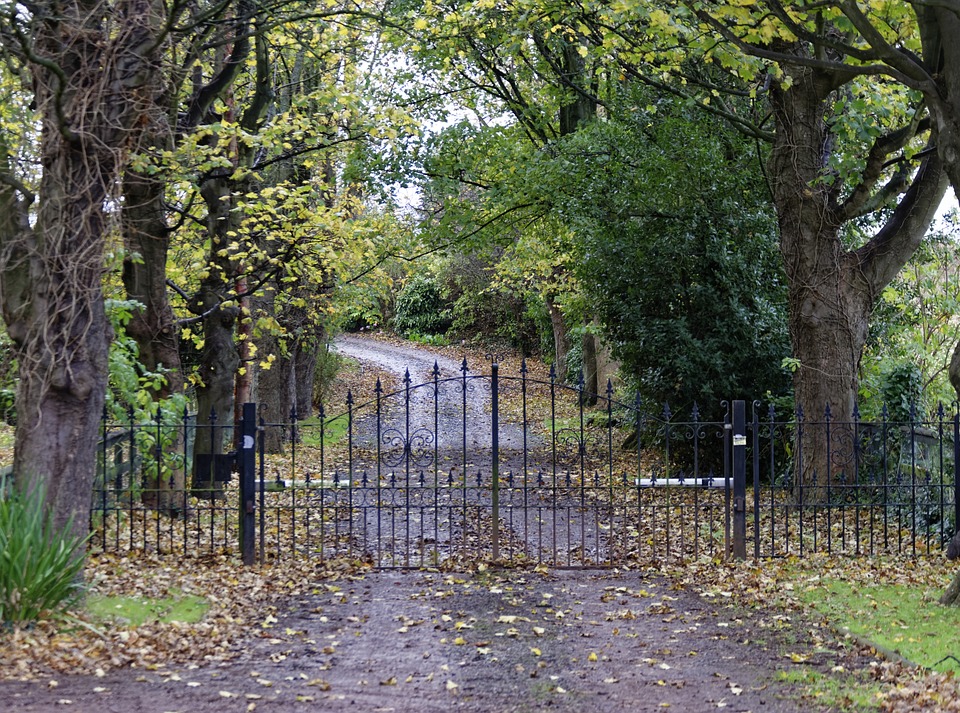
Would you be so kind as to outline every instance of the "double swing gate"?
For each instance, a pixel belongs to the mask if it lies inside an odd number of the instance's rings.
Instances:
[[[275,420],[255,404],[243,404],[241,418],[227,430],[214,419],[200,424],[188,417],[143,425],[106,423],[101,472],[93,504],[93,549],[239,553],[245,563],[314,558],[345,558],[383,568],[462,568],[478,562],[561,567],[608,567],[675,559],[779,556],[824,551],[856,554],[891,551],[919,554],[941,547],[957,520],[955,452],[960,421],[942,412],[930,423],[837,424],[826,417],[813,422],[796,413],[788,422],[743,401],[724,403],[721,420],[702,421],[695,405],[689,418],[678,421],[667,407],[654,417],[643,412],[639,403],[620,403],[609,385],[603,395],[529,376],[525,366],[506,376],[495,361],[486,374],[472,374],[464,361],[457,375],[443,375],[436,365],[429,380],[414,385],[408,371],[401,388],[387,394],[378,381],[371,398],[360,404],[348,393],[341,413]],[[827,456],[835,471],[806,487],[794,474],[803,471],[803,446],[814,432],[839,445]],[[217,442],[228,430],[236,449],[230,456],[194,458],[190,451],[202,438]],[[225,481],[205,494],[187,474],[198,463]],[[215,465],[231,460],[233,474]],[[179,443],[180,453],[161,445]]]

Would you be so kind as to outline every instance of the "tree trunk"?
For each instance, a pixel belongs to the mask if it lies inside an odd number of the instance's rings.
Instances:
[[[120,178],[121,156],[141,108],[138,90],[153,71],[159,48],[154,25],[164,16],[150,0],[132,0],[111,8],[110,23],[103,23],[103,8],[95,2],[33,3],[28,12],[14,12],[22,37],[6,32],[1,36],[8,61],[23,58],[25,76],[31,77],[35,104],[41,113],[40,159],[25,176],[14,176],[4,149],[0,165],[0,254],[2,258],[2,308],[18,361],[17,426],[14,450],[15,487],[23,492],[44,488],[46,509],[52,515],[54,527],[63,531],[69,521],[76,536],[88,534],[96,449],[107,381],[107,359],[110,336],[102,289],[105,237],[110,228],[107,208],[116,205],[115,187]],[[36,212],[31,214],[33,197],[25,186],[33,181],[32,170],[42,167]]]
[[[828,161],[834,140],[825,117],[832,111],[832,94],[847,80],[841,75],[794,65],[787,69],[793,84],[787,91],[775,82],[770,94],[777,131],[767,167],[780,227],[780,242],[788,285],[789,326],[794,358],[799,361],[794,377],[796,406],[804,418],[795,453],[794,495],[806,505],[825,501],[829,486],[852,467],[849,433],[858,391],[858,367],[868,331],[868,321],[878,295],[914,253],[934,216],[945,188],[945,177],[935,156],[926,158],[895,210],[873,238],[856,250],[847,250],[841,240],[841,227],[858,215],[882,172],[880,167],[889,152],[881,143],[870,154],[863,178],[865,190],[854,189],[842,203],[841,180],[823,180],[831,175]],[[824,414],[830,409],[829,439]],[[876,165],[876,174],[868,173]]]
[[[124,198],[122,218],[126,253],[123,266],[123,280],[128,298],[139,301],[144,306],[134,311],[126,332],[137,342],[140,361],[148,371],[165,373],[165,383],[152,395],[158,401],[183,392],[184,383],[174,314],[167,295],[166,267],[169,244],[169,230],[165,218],[164,195],[165,183],[154,176],[128,170],[123,181]],[[184,511],[185,468],[174,467],[163,474],[154,475],[143,485],[142,498],[144,505],[175,515]],[[178,454],[182,449],[182,434],[178,431],[172,442],[165,445],[165,452]]]
[[[269,428],[264,432],[265,451],[272,453],[282,453],[290,438],[291,429],[287,426],[295,413],[297,420],[308,419],[313,413],[313,391],[318,353],[325,339],[324,326],[315,322],[309,311],[303,307],[287,305],[274,317],[285,331],[284,335],[265,335],[258,344],[258,353],[276,355],[270,369],[260,369],[258,381],[258,399],[264,410],[266,420],[272,424],[286,424]],[[260,301],[261,306],[268,314],[276,310],[276,299],[267,298]],[[300,293],[308,292],[301,286]]]
[[[232,436],[235,377],[241,362],[234,338],[235,325],[240,311],[235,301],[231,304],[231,278],[235,269],[221,249],[228,244],[227,232],[232,229],[231,210],[231,184],[225,177],[208,179],[200,189],[207,207],[207,228],[211,243],[208,273],[202,282],[199,297],[193,310],[202,314],[204,342],[201,352],[199,371],[200,385],[197,389],[198,427],[194,449],[193,488],[197,497],[222,498],[222,484],[215,481],[214,460],[224,453],[224,440]]]
[[[564,315],[556,303],[553,295],[547,294],[543,296],[546,302],[551,322],[554,344],[555,359],[554,366],[557,380],[562,383],[567,377],[567,362],[570,345],[569,331]]]

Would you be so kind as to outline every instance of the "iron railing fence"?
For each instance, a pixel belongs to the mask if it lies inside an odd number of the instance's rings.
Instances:
[[[162,417],[150,424],[104,422],[100,475],[92,504],[94,549],[194,553],[243,551],[245,560],[348,557],[382,567],[459,567],[476,560],[569,567],[598,567],[663,560],[752,555],[763,558],[824,552],[850,554],[904,553],[917,556],[943,547],[958,523],[957,468],[958,417],[940,410],[931,417],[904,422],[835,422],[826,411],[822,418],[784,417],[757,403],[745,418],[743,401],[725,404],[721,419],[702,421],[696,408],[682,420],[666,409],[650,415],[637,404],[618,401],[611,388],[591,401],[582,388],[529,378],[526,372],[503,378],[495,363],[488,374],[443,377],[436,368],[431,381],[386,393],[378,384],[371,401],[356,405],[348,393],[345,410],[331,416],[323,409],[310,418],[271,419],[250,405],[242,422],[228,426],[183,415]],[[204,459],[193,456],[194,445],[231,439],[232,432],[251,434],[231,453]],[[808,460],[804,446],[820,438],[826,443],[826,458]],[[194,488],[197,462],[208,480],[224,479],[212,488]],[[624,441],[640,442],[641,448],[623,449]],[[240,477],[223,466],[235,462]]]
[[[960,516],[960,480],[957,476],[960,420],[955,410],[951,415],[940,405],[930,416],[913,413],[909,419],[889,420],[885,408],[877,420],[863,421],[855,408],[851,420],[833,420],[829,407],[812,419],[801,412],[784,421],[772,408],[755,403],[749,428],[753,502],[752,537],[755,556],[773,557],[812,552],[867,554],[882,552],[916,555],[942,549],[956,531]],[[822,456],[813,460],[803,448],[815,444]]]

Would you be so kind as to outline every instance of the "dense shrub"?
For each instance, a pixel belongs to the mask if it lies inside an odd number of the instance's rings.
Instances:
[[[497,342],[519,350],[525,355],[542,354],[552,346],[552,335],[549,317],[541,296],[535,291],[516,289],[495,279],[498,263],[506,258],[500,250],[488,255],[469,253],[454,255],[446,262],[440,273],[445,292],[453,302],[451,331],[459,338],[478,337],[487,342]]]
[[[394,324],[395,331],[401,334],[416,333],[422,335],[442,334],[449,328],[451,319],[449,305],[443,297],[441,289],[436,280],[430,277],[419,275],[410,280],[397,297]]]
[[[82,550],[86,539],[71,535],[72,529],[69,523],[63,530],[55,529],[43,506],[43,490],[36,487],[28,497],[11,490],[5,480],[0,480],[0,620],[3,624],[24,623],[37,620],[46,612],[64,609],[75,603],[83,594],[81,575],[83,565]]]

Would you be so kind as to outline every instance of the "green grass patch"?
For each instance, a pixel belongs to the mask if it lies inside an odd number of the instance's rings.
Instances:
[[[332,419],[325,420],[323,427],[323,446],[329,446],[334,445],[340,442],[346,437],[349,423],[347,415],[343,414]],[[298,427],[302,442],[305,446],[319,448],[321,444],[321,430],[319,417],[315,416],[298,422]]]
[[[186,595],[156,599],[110,596],[89,596],[85,603],[88,611],[98,619],[104,621],[117,621],[137,626],[150,622],[170,622],[193,623],[199,622],[209,610],[210,604],[206,599],[191,595]]]
[[[960,608],[940,605],[937,600],[940,592],[932,592],[925,586],[866,584],[855,585],[844,581],[834,580],[820,583],[817,587],[801,592],[803,599],[826,617],[832,625],[842,630],[847,630],[883,648],[894,652],[916,664],[942,672],[960,671],[960,664],[950,656],[960,657]]]
[[[874,711],[880,709],[880,701],[881,685],[869,679],[863,672],[853,673],[835,673],[825,674],[809,668],[795,668],[778,672],[775,678],[780,682],[796,687],[801,693],[804,699],[831,710],[846,711]]]

